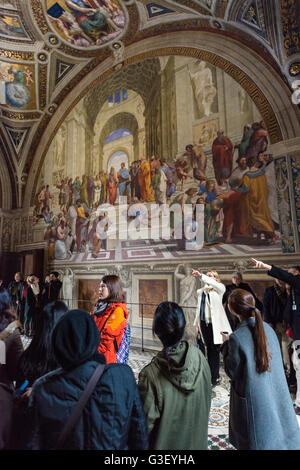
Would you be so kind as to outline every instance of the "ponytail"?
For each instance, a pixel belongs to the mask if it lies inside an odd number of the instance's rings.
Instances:
[[[258,373],[262,373],[270,370],[270,355],[268,351],[266,334],[265,334],[262,317],[260,311],[256,308],[254,309],[255,317],[255,323],[253,331],[254,350],[255,356],[256,365],[256,369]]]
[[[251,293],[242,289],[234,289],[228,299],[228,303],[230,310],[232,309],[243,320],[247,320],[252,317],[254,311],[255,319],[254,327],[250,327],[251,332],[254,344],[254,357],[256,364],[256,371],[259,373],[263,373],[270,370],[270,359],[271,355],[268,351],[267,339],[264,328],[261,314],[259,310],[255,308],[255,299]]]

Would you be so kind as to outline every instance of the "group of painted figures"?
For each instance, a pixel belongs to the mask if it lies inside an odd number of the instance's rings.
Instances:
[[[101,171],[95,176],[85,175],[81,178],[64,178],[56,186],[59,190],[58,200],[59,213],[55,215],[51,207],[53,196],[50,192],[49,185],[41,187],[35,198],[35,211],[36,221],[43,218],[48,226],[45,239],[61,242],[62,252],[52,253],[49,258],[64,259],[74,251],[85,251],[88,246],[94,246],[93,254],[95,258],[102,246],[103,232],[108,230],[111,223],[105,213],[105,206],[118,204],[122,195],[129,204],[128,218],[135,218],[137,227],[141,221],[148,226],[150,216],[146,210],[152,202],[166,207],[176,204],[181,205],[184,221],[186,204],[191,204],[195,210],[197,204],[204,204],[204,239],[206,246],[218,243],[274,244],[279,237],[274,231],[278,228],[278,216],[276,191],[272,161],[272,156],[266,153],[268,146],[268,136],[264,122],[245,126],[243,138],[239,145],[234,146],[221,130],[212,144],[212,164],[215,178],[207,178],[207,156],[199,145],[187,145],[183,154],[174,161],[167,161],[154,154],[148,161],[145,156],[130,165],[129,170],[123,162],[118,172],[113,166],[108,173]],[[199,223],[196,219],[196,210],[192,211],[191,230],[195,236]],[[171,236],[178,238],[175,234],[174,217],[171,212],[170,217]],[[234,150],[238,151],[237,165],[233,167]]]
[[[118,3],[113,0],[65,0],[66,10],[56,4],[49,8],[47,12],[51,21],[58,30],[69,42],[77,46],[84,47],[89,47],[92,45],[100,45],[110,40],[119,35],[120,31],[124,28],[125,22],[125,18],[123,12]]]

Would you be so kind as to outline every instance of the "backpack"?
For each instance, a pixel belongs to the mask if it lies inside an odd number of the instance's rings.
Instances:
[[[129,353],[131,338],[131,332],[130,325],[128,322],[126,327],[125,327],[123,335],[119,348],[118,347],[116,341],[114,341],[115,351],[116,349],[116,355],[117,359],[116,362],[119,363],[127,364],[128,362],[129,357]]]

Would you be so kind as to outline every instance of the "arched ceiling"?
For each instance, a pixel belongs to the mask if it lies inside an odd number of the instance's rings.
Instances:
[[[111,132],[119,128],[123,127],[127,129],[134,135],[138,129],[138,125],[137,121],[133,115],[129,113],[123,112],[114,115],[106,122],[101,132],[99,144],[101,149],[102,149],[107,139]]]
[[[84,103],[89,115],[91,126],[93,126],[98,113],[104,103],[116,90],[125,89],[130,89],[140,95],[143,99],[145,104],[149,101],[153,82],[160,70],[160,63],[158,58],[150,58],[124,68],[114,73],[112,77],[109,77],[91,89],[88,93],[84,100]]]
[[[0,172],[0,185],[9,195],[1,200],[5,208],[22,207],[26,185],[29,178],[36,179],[32,174],[33,161],[43,156],[38,153],[40,142],[49,137],[47,131],[58,115],[63,116],[62,107],[69,111],[76,102],[66,105],[67,98],[78,89],[78,96],[86,96],[85,102],[94,120],[101,104],[120,84],[128,85],[142,96],[144,100],[148,99],[148,86],[157,71],[159,60],[149,57],[141,71],[137,62],[125,63],[126,51],[160,37],[166,37],[165,48],[173,46],[168,41],[168,34],[185,31],[198,33],[203,38],[212,34],[218,37],[221,57],[223,41],[229,38],[239,43],[240,47],[257,53],[267,66],[293,94],[292,84],[296,78],[300,79],[300,0],[159,0],[155,2],[146,0],[83,0],[92,7],[105,4],[112,9],[101,11],[110,16],[105,34],[95,37],[79,28],[73,12],[68,7],[68,0],[2,0],[0,7],[0,49],[2,58],[0,64],[0,165],[5,166],[10,174],[9,180],[4,181],[4,171]],[[81,88],[81,83],[108,59],[113,70],[103,74],[101,82],[96,75],[86,90]],[[141,81],[134,78],[143,73],[143,85],[136,85]]]

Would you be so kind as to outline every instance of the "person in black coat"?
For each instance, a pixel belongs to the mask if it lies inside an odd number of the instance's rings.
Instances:
[[[243,278],[240,272],[237,271],[232,274],[232,283],[226,286],[226,290],[223,296],[223,300],[222,300],[228,320],[233,331],[238,327],[239,321],[237,317],[233,316],[230,312],[228,305],[228,300],[229,296],[233,290],[237,289],[237,288],[245,290],[251,293],[255,300],[256,305],[255,305],[258,310],[262,311],[263,304],[260,301],[255,295],[249,284],[243,282]]]
[[[55,326],[52,337],[52,343],[54,354],[61,368],[47,374],[34,382],[30,397],[29,404],[31,428],[26,448],[32,450],[45,450],[56,449],[59,436],[67,420],[99,363],[105,364],[105,358],[97,352],[100,339],[100,334],[92,316],[82,310],[71,310],[62,317]],[[128,365],[112,363],[105,366],[104,371],[73,429],[66,439],[63,448],[70,450],[142,450],[148,448],[147,424],[135,379],[131,369]]]
[[[59,294],[62,286],[62,282],[59,279],[59,273],[55,271],[49,274],[49,282],[45,283],[44,304],[46,304],[58,300]]]
[[[8,285],[7,290],[9,294],[11,302],[11,306],[16,310],[18,317],[19,321],[23,324],[24,320],[25,300],[23,295],[24,291],[24,288],[26,284],[23,279],[23,274],[20,272],[16,272],[14,278]]]
[[[284,312],[284,318],[290,328],[291,328],[293,340],[292,346],[293,350],[292,359],[294,368],[296,373],[297,387],[297,393],[295,403],[295,412],[300,415],[300,267],[298,266],[294,267],[287,271],[275,266],[266,264],[253,258],[251,260],[254,264],[253,268],[268,269],[268,275],[281,280],[290,286],[290,292]]]
[[[25,313],[24,316],[24,331],[25,335],[29,336],[33,336],[37,317],[42,306],[42,297],[43,287],[39,281],[39,279],[36,275],[32,274],[26,279],[29,285],[26,291]]]
[[[278,338],[285,368],[287,370],[290,368],[288,352],[288,345],[290,341],[287,335],[286,336],[287,325],[284,319],[284,310],[287,302],[287,298],[286,286],[284,282],[275,278],[275,282],[273,286],[266,288],[264,295],[262,314],[263,312],[264,321],[270,325],[274,330]]]

